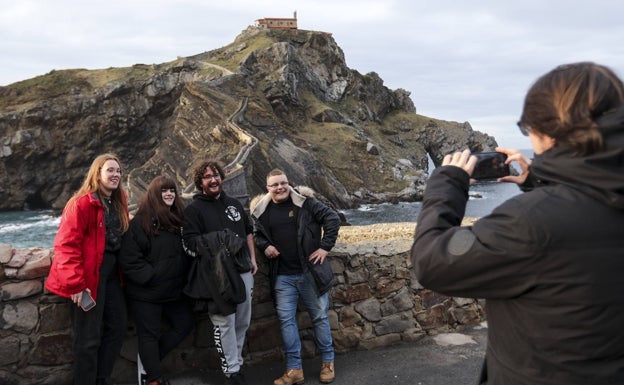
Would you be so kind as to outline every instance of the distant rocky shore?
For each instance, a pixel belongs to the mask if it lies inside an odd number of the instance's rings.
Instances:
[[[416,226],[416,222],[397,222],[395,223],[384,223],[359,226],[344,226],[340,229],[338,242],[342,242],[350,244],[360,242],[385,241],[395,239],[407,239],[412,240]],[[461,225],[468,226],[475,222],[479,218],[464,218]]]

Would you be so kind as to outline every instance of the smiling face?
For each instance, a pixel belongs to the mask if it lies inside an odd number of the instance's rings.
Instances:
[[[103,164],[100,170],[99,179],[100,185],[100,189],[104,195],[109,196],[113,193],[112,192],[118,188],[121,181],[121,170],[120,166],[117,161],[110,159]]]
[[[218,198],[222,191],[222,180],[220,174],[216,168],[207,167],[204,171],[201,181],[202,190],[204,194],[215,199]]]
[[[283,174],[278,175],[272,175],[267,178],[267,189],[273,202],[278,203],[284,201],[289,197],[290,193],[290,189],[287,177]]]
[[[176,195],[175,189],[173,188],[162,188],[161,191],[162,199],[165,204],[169,207],[171,207],[174,203]]]

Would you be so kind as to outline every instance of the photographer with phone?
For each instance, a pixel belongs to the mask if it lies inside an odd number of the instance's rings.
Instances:
[[[117,261],[123,233],[128,229],[129,220],[126,196],[121,183],[122,172],[119,159],[113,154],[103,154],[94,159],[82,185],[65,206],[54,242],[54,256],[48,277],[45,284],[46,289],[62,297],[68,298],[76,305],[72,309],[72,321],[74,364],[74,384],[101,385],[109,384],[111,374],[122,345],[127,323],[126,307]]]
[[[535,155],[531,163],[515,150],[496,149],[508,155],[506,162],[518,161],[523,171],[518,176],[504,176],[497,180],[518,183],[525,192],[508,200],[469,227],[460,226],[468,197],[469,180],[478,159],[467,150],[445,156],[442,166],[433,172],[428,182],[411,252],[416,277],[424,287],[446,295],[486,299],[488,323],[488,345],[480,383],[490,384],[624,384],[624,334],[620,331],[624,321],[624,239],[621,228],[624,223],[624,84],[608,67],[586,62],[559,66],[538,79],[527,93],[519,125],[521,132],[530,139]]]

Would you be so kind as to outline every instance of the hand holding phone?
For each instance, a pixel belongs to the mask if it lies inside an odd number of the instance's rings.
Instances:
[[[84,289],[81,294],[81,298],[79,306],[86,312],[92,309],[96,306],[96,302],[95,301],[90,294],[90,292],[88,289]]]
[[[509,165],[505,163],[507,156],[506,154],[499,152],[485,152],[481,153],[472,153],[477,159],[477,163],[470,178],[477,180],[487,180],[496,179],[510,175],[510,169]]]

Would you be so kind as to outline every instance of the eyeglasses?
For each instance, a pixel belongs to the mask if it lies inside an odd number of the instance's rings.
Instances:
[[[205,180],[213,179],[217,180],[221,178],[222,177],[218,174],[214,174],[216,175],[206,175],[202,176],[202,179]]]
[[[167,193],[167,192],[175,194],[176,192],[177,191],[173,188],[162,188],[161,191],[161,193]]]
[[[274,188],[287,186],[290,184],[287,182],[282,181],[284,182],[274,183],[272,184],[267,186],[267,187],[272,188]]]
[[[524,126],[520,120],[519,122],[518,120],[517,125],[522,135],[527,136],[529,136],[530,128]]]

